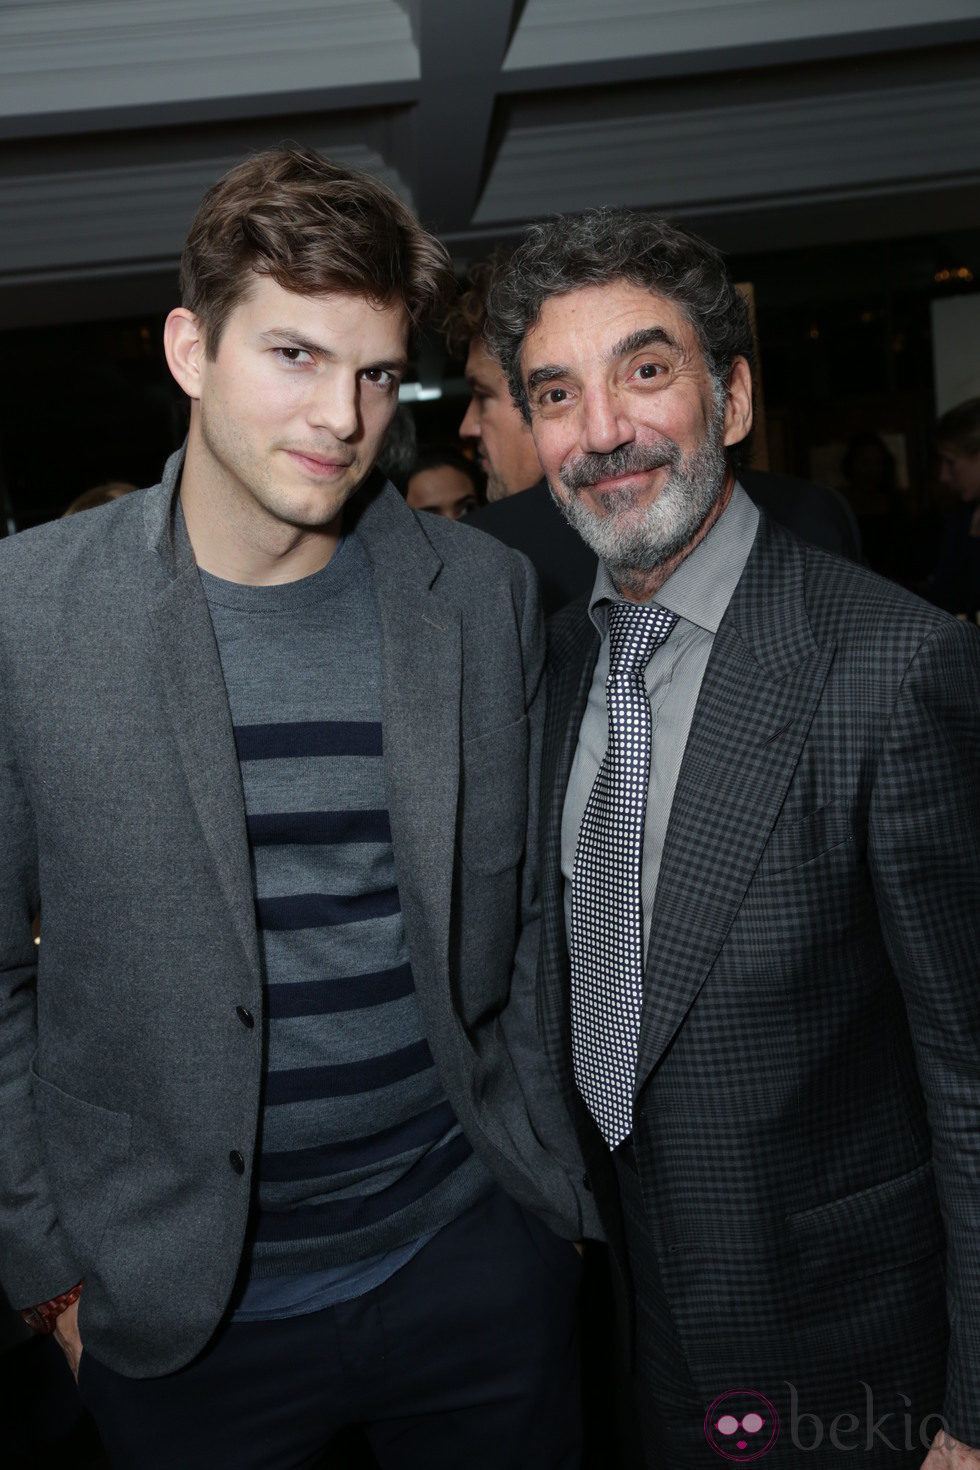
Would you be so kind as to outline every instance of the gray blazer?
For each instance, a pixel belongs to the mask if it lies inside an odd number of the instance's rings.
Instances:
[[[175,497],[181,456],[172,457],[161,486],[14,538],[0,547],[0,1009],[0,1278],[15,1305],[44,1300],[84,1277],[80,1331],[99,1359],[124,1374],[148,1376],[176,1370],[204,1347],[229,1301],[245,1230],[259,1106],[263,1028],[245,1029],[235,1007],[261,1014],[263,1002],[243,798],[228,706],[206,600]],[[434,517],[418,518],[391,487],[376,483],[351,506],[373,568],[382,628],[384,759],[394,850],[409,950],[431,1050],[464,1132],[503,1186],[565,1236],[597,1228],[582,1212],[582,1169],[568,1118],[539,1049],[532,978],[537,943],[536,780],[541,727],[543,643],[533,574],[523,559],[493,541]],[[44,935],[37,962],[29,922],[41,905]]]

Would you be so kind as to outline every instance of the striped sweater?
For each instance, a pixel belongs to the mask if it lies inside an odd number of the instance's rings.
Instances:
[[[231,584],[202,573],[229,699],[243,783],[266,1002],[266,1056],[255,1196],[244,1268],[250,1278],[299,1277],[394,1250],[449,1222],[490,1188],[489,1176],[461,1134],[426,1042],[403,926],[383,780],[379,627],[368,560],[355,535],[344,539],[325,569],[296,583],[257,587]]]

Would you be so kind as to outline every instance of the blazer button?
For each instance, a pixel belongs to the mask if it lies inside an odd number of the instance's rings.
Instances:
[[[248,1029],[252,1029],[255,1023],[253,1014],[245,1007],[240,1005],[236,1007],[236,1014],[243,1025]]]
[[[232,1150],[229,1155],[229,1161],[232,1168],[238,1175],[243,1175],[245,1171],[245,1161],[243,1155],[238,1150]]]
[[[593,1186],[590,1175],[587,1173],[582,1176],[582,1183],[585,1190],[589,1193],[593,1193]]]

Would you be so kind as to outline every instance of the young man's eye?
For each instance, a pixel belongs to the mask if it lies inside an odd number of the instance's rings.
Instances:
[[[386,389],[393,387],[397,381],[390,371],[380,368],[371,368],[364,370],[362,375],[366,381]]]
[[[291,364],[297,364],[305,360],[309,360],[310,355],[305,349],[284,346],[276,349],[277,355],[285,362]]]

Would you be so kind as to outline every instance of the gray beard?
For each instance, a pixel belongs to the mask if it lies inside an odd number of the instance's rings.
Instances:
[[[626,445],[608,455],[586,455],[560,471],[566,498],[551,492],[565,518],[605,566],[618,586],[626,587],[636,582],[639,575],[653,573],[686,549],[698,534],[723,489],[727,467],[724,446],[724,400],[714,406],[703,442],[686,458],[672,440],[660,440],[656,446]],[[606,513],[598,514],[582,502],[580,490],[611,474],[651,469],[668,464],[671,470],[658,497],[637,516],[630,516],[641,492],[630,486],[605,497]]]

